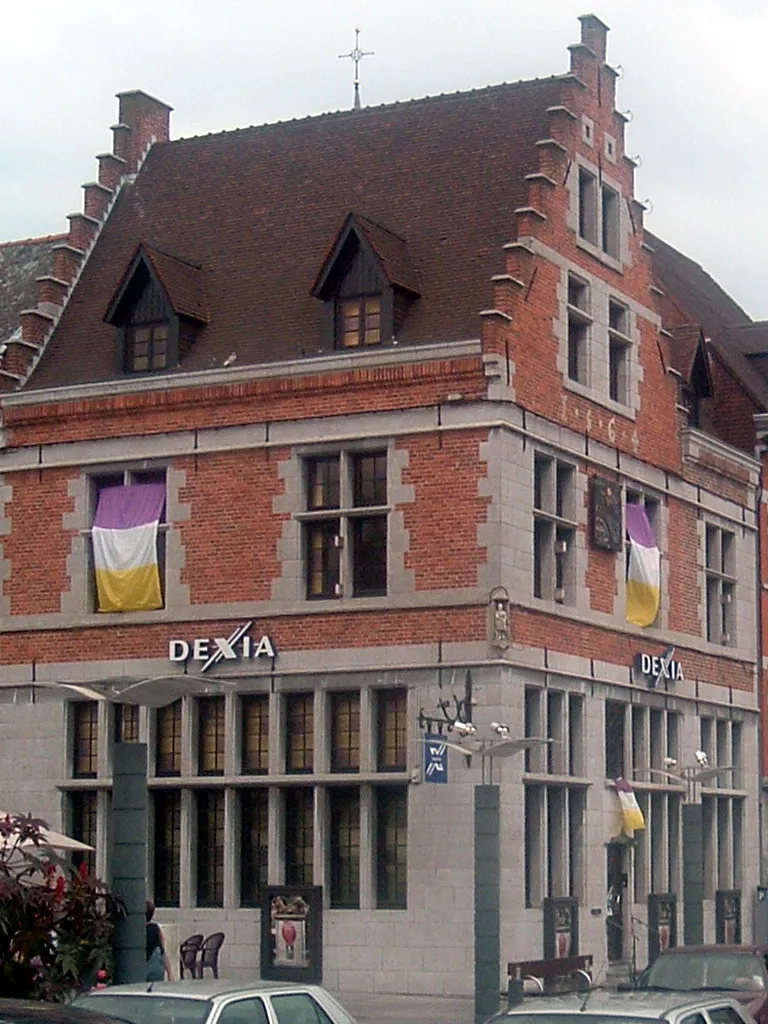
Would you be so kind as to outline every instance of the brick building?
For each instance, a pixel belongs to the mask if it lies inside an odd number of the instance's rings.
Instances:
[[[768,407],[761,376],[709,342],[675,288],[684,257],[645,235],[601,21],[586,15],[566,75],[187,140],[169,141],[169,107],[140,92],[122,94],[113,152],[104,155],[39,296],[3,355],[0,590],[4,801],[49,817],[95,846],[95,868],[108,874],[112,738],[147,741],[151,803],[150,892],[179,933],[225,929],[222,970],[247,976],[257,969],[264,886],[322,886],[324,980],[335,989],[467,993],[473,976],[473,789],[490,771],[501,786],[501,950],[506,961],[577,950],[624,964],[683,933],[684,786],[675,771],[705,749],[712,764],[737,767],[695,787],[704,827],[703,936],[737,928],[748,938],[758,869],[757,535],[760,467],[743,426]],[[76,699],[46,684],[157,680],[189,673],[190,695],[162,709]],[[450,751],[447,785],[429,783],[420,725],[462,745],[501,733],[550,741],[495,762]],[[149,495],[156,510],[121,522],[149,537],[158,575],[122,554],[109,504]],[[613,780],[632,783],[647,826],[627,836]],[[194,696],[200,678],[227,682],[223,696]],[[471,711],[474,739],[446,726]]]

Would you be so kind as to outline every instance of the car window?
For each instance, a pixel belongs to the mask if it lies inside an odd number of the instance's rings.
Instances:
[[[83,1008],[118,1017],[133,1024],[202,1024],[209,1014],[211,1007],[210,1001],[158,995],[104,994],[77,997],[75,1004]]]
[[[737,1010],[730,1006],[714,1007],[706,1011],[713,1024],[744,1024],[744,1020]]]
[[[760,957],[725,951],[721,953],[709,950],[706,954],[699,952],[679,952],[661,956],[643,973],[637,987],[650,988],[663,988],[681,991],[701,989],[764,990],[766,986],[766,970]]]
[[[701,1013],[696,1013],[685,1016],[680,1022],[680,1024],[707,1024],[706,1019]]]
[[[272,1006],[279,1024],[333,1024],[329,1016],[309,993],[296,993],[294,994],[276,995],[271,997]]]
[[[241,999],[226,1004],[222,1009],[217,1019],[217,1024],[268,1024],[268,1018],[263,999],[256,997],[246,999]]]

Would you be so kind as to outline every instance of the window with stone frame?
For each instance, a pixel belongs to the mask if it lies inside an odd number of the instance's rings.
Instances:
[[[630,405],[630,384],[632,347],[630,336],[630,312],[627,306],[611,298],[608,305],[609,395],[610,399],[622,405]]]
[[[357,772],[360,768],[360,691],[346,691],[329,694],[331,749],[330,765],[333,772]]]
[[[662,552],[661,531],[661,504],[659,499],[628,484],[625,488],[625,524],[624,533],[625,555],[625,568],[624,577],[625,585],[630,570],[631,544],[629,535],[626,528],[626,506],[630,504],[642,506],[649,523],[658,548]],[[659,557],[659,592],[663,595],[664,581],[664,574],[663,557]],[[658,625],[658,612],[657,617],[652,625]]]
[[[309,885],[313,884],[314,860],[313,850],[314,836],[314,789],[308,786],[286,788],[283,791],[284,813],[283,822],[285,849],[284,853],[285,873],[285,885]]]
[[[98,701],[76,701],[70,703],[72,746],[72,774],[74,778],[96,778],[98,769]]]
[[[92,531],[100,493],[109,488],[140,484],[161,484],[166,487],[166,468],[156,468],[154,469],[122,469],[89,474],[88,480],[88,525],[86,531],[87,568],[86,577],[88,581],[87,606],[90,611],[98,611]],[[168,531],[167,508],[165,504],[157,528],[156,553],[162,600],[165,604],[167,535]]]
[[[621,197],[619,191],[600,178],[585,166],[578,166],[578,237],[594,250],[596,255],[603,254],[613,260],[620,260],[620,209]]]
[[[243,774],[266,774],[269,768],[269,698],[267,694],[246,695],[241,698],[241,769]]]
[[[83,869],[83,864],[89,875],[96,875],[96,850],[98,835],[98,793],[94,790],[75,790],[68,794],[70,833],[72,838],[94,848],[89,851],[75,851],[72,855],[73,866]]]
[[[377,761],[377,770],[382,771],[399,771],[407,768],[407,748],[408,736],[407,713],[407,689],[403,688],[393,688],[376,690]]]
[[[575,544],[577,525],[575,519],[575,466],[539,452],[534,455],[533,562],[533,597],[562,604],[575,604]]]
[[[114,736],[115,742],[139,742],[140,737],[139,728],[139,705],[119,703],[114,705]]]
[[[582,694],[526,686],[524,697],[524,727],[526,736],[544,738],[551,742],[530,747],[525,753],[524,798],[525,827],[524,859],[525,906],[539,906],[545,897],[582,895],[584,884],[586,837],[586,780],[584,776],[585,747],[584,698]]]
[[[569,273],[567,287],[567,373],[568,379],[587,386],[589,382],[590,346],[592,327],[592,317],[590,311],[590,290],[587,282]]]
[[[406,786],[375,786],[374,791],[376,834],[375,876],[376,880],[376,906],[380,909],[405,909],[407,905],[408,795]]]
[[[152,867],[153,871],[153,901],[158,907],[169,906],[179,906],[180,900],[181,832],[181,792],[177,790],[155,790],[152,795],[153,813],[154,818]]]
[[[180,776],[182,761],[182,702],[180,698],[171,704],[157,709],[155,713],[155,771],[158,776]]]
[[[196,797],[197,841],[196,886],[196,905],[200,907],[222,907],[224,899],[224,853],[225,823],[225,794],[223,789],[205,789],[197,792]]]
[[[285,695],[285,766],[287,772],[307,773],[312,772],[314,763],[314,698],[312,693],[294,693]]]
[[[360,864],[361,846],[360,823],[360,788],[355,786],[329,787],[330,845],[330,906],[338,908],[357,908],[360,904]]]
[[[268,882],[269,824],[269,792],[266,787],[238,789],[238,796],[240,804],[240,905],[245,906],[259,906],[263,892]]]
[[[198,698],[197,703],[198,726],[197,730],[198,746],[198,774],[203,775],[223,775],[225,766],[225,698],[221,696]]]
[[[736,536],[734,532],[712,523],[707,523],[705,527],[706,624],[706,638],[711,643],[733,647],[736,643],[735,629],[736,623]]]
[[[386,595],[388,535],[387,456],[385,451],[343,451],[336,454],[305,458],[306,511],[300,515],[303,530],[307,596],[311,599],[337,599],[344,596],[361,597]]]

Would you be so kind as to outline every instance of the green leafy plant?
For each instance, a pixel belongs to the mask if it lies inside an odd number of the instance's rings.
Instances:
[[[8,815],[0,819],[0,993],[10,997],[64,1001],[95,983],[98,971],[112,971],[112,939],[115,922],[122,909],[105,884],[88,873],[85,862],[78,869],[46,844],[44,831],[48,824],[30,816]]]

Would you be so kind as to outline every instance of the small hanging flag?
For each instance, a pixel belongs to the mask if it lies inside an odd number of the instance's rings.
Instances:
[[[628,781],[621,777],[613,781],[621,807],[624,831],[631,836],[635,830],[645,830],[644,816],[639,805],[632,786]]]

